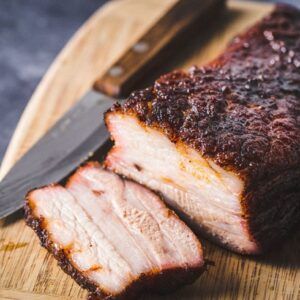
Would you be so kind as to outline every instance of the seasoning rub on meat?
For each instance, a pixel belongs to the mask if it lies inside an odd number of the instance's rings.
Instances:
[[[106,160],[106,166],[112,170],[137,181],[162,194],[168,204],[197,229],[215,241],[237,252],[250,254],[259,253],[287,234],[300,219],[300,32],[300,12],[296,8],[280,5],[272,13],[245,33],[238,36],[221,56],[206,66],[199,68],[195,67],[188,72],[176,71],[161,77],[150,88],[132,93],[125,103],[116,105],[106,113],[106,123],[115,144]]]

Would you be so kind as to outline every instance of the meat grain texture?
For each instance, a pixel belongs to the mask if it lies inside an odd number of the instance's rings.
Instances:
[[[47,186],[30,192],[27,197],[25,208],[27,224],[35,230],[43,245],[54,255],[62,269],[74,278],[77,283],[89,290],[91,299],[134,299],[141,293],[147,291],[160,293],[175,289],[184,284],[191,283],[198,278],[204,269],[204,262],[200,242],[188,227],[177,217],[173,211],[169,210],[156,194],[129,180],[124,180],[117,175],[103,169],[96,163],[90,163],[78,170],[70,177],[66,186],[56,185]]]
[[[106,160],[106,166],[119,173],[135,180],[162,194],[167,203],[199,231],[220,244],[239,253],[255,254],[262,252],[287,234],[300,219],[300,37],[300,12],[295,8],[279,5],[270,15],[244,33],[235,38],[228,48],[220,57],[203,67],[194,67],[189,72],[177,71],[162,76],[149,88],[132,93],[125,103],[116,105],[106,113],[106,124],[115,143]]]

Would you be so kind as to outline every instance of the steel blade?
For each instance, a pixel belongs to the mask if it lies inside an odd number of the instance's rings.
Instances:
[[[103,117],[103,113],[114,103],[114,99],[90,90],[86,95],[51,128],[13,167],[0,183],[0,218],[7,216],[22,207],[24,198],[27,192],[31,189],[49,184],[54,182],[58,182],[82,163],[95,151],[105,144],[108,138],[108,133],[104,124]]]

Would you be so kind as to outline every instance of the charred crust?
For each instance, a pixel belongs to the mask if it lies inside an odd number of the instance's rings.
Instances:
[[[285,235],[300,220],[300,192],[299,188],[300,166],[300,10],[286,5],[277,5],[273,12],[246,32],[236,37],[222,55],[204,67],[194,67],[187,72],[177,71],[162,76],[149,88],[132,93],[125,103],[116,105],[107,112],[106,121],[109,126],[108,118],[110,113],[118,113],[135,117],[142,126],[148,126],[161,132],[177,145],[182,143],[197,150],[204,157],[210,159],[228,171],[236,173],[245,183],[241,201],[249,239],[257,243],[257,252],[261,252]],[[199,229],[199,224],[192,227]],[[223,244],[222,240],[217,242]]]
[[[168,136],[171,141],[184,143],[200,152],[204,156],[212,159],[222,167],[239,173],[247,181],[257,180],[300,165],[300,102],[299,98],[300,66],[300,12],[295,8],[279,4],[272,13],[245,33],[236,37],[223,55],[204,67],[194,67],[189,72],[177,71],[162,76],[149,88],[133,92],[125,103],[116,105],[108,112],[119,112],[134,115],[144,124],[159,130]]]
[[[285,171],[270,179],[262,180],[259,185],[248,188],[242,201],[243,209],[245,213],[245,219],[247,220],[249,233],[258,244],[258,247],[264,251],[283,238],[289,236],[291,229],[299,225],[300,215],[300,187],[299,183],[300,173],[300,169],[291,170]]]

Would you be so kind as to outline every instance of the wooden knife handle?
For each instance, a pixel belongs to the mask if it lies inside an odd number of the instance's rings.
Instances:
[[[94,89],[115,97],[127,96],[141,76],[143,76],[152,64],[162,58],[163,50],[166,46],[200,17],[204,15],[211,7],[224,2],[224,0],[177,0],[165,14],[161,16],[153,26],[129,49],[114,63],[102,77],[95,82]]]

